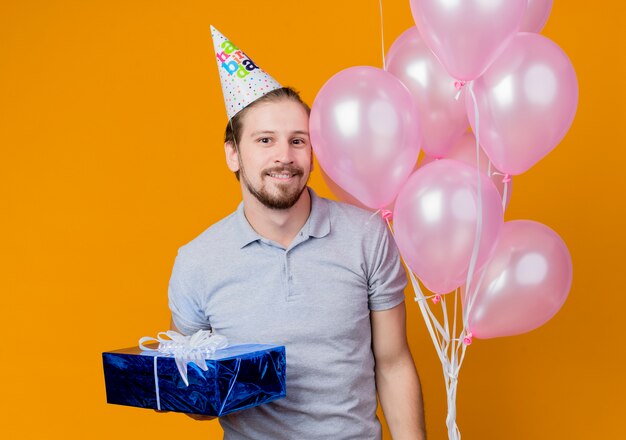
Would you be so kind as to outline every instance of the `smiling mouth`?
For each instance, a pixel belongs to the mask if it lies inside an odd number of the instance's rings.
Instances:
[[[274,170],[266,172],[265,174],[270,177],[275,179],[282,180],[288,180],[295,176],[302,174],[300,171],[296,170],[287,170],[283,169],[281,170]]]
[[[294,176],[290,173],[270,173],[266,174],[273,178],[284,180],[285,180],[290,178]]]

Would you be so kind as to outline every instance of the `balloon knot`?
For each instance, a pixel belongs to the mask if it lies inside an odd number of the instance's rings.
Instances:
[[[466,82],[464,81],[455,81],[454,83],[454,87],[458,90],[459,90],[464,86],[466,85]]]
[[[468,332],[466,336],[463,339],[463,343],[467,346],[471,345],[473,338],[473,336],[471,332]]]
[[[384,220],[390,220],[393,218],[393,214],[392,211],[386,209],[382,209],[381,211],[381,215]]]
[[[441,296],[438,294],[436,294],[433,298],[433,303],[436,304],[440,302],[441,300]]]
[[[505,174],[502,181],[503,183],[507,183],[511,181],[511,177],[508,173],[506,174]]]

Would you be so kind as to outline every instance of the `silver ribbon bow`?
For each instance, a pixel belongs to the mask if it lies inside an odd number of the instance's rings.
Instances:
[[[205,359],[214,354],[216,350],[227,346],[228,344],[226,337],[213,333],[212,330],[200,330],[189,336],[184,335],[172,330],[158,333],[156,338],[146,336],[139,339],[139,347],[145,351],[156,351],[162,354],[170,356],[174,356],[178,370],[185,384],[189,386],[187,375],[187,363],[193,362],[204,371],[208,369]],[[148,342],[158,342],[159,346],[155,349],[143,345]]]

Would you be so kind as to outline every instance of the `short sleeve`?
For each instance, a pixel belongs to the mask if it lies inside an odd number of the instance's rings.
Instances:
[[[193,266],[185,263],[186,262],[180,251],[175,261],[168,289],[168,302],[174,324],[183,334],[190,335],[201,329],[206,329],[210,328],[210,324],[203,311],[201,304],[199,292],[201,291]]]
[[[398,250],[393,239],[386,226],[382,221],[377,222],[377,227],[374,233],[376,237],[375,245],[369,255],[368,274],[368,301],[369,309],[373,311],[379,311],[391,309],[404,301],[404,290],[407,284],[407,279],[405,270],[401,263]]]

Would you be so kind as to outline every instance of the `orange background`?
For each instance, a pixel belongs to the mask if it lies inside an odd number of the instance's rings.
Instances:
[[[238,184],[224,164],[221,139],[226,120],[208,24],[212,23],[283,84],[296,86],[310,104],[324,82],[337,72],[352,65],[382,65],[378,2],[322,0],[298,3],[290,1],[45,1],[3,0],[0,5],[0,192],[2,231],[2,312],[5,323],[0,352],[0,435],[4,438],[220,438],[218,423],[196,422],[184,416],[106,404],[100,351],[135,345],[139,336],[154,335],[168,326],[167,284],[177,248],[235,208],[239,198]],[[624,253],[624,143],[625,101],[624,22],[621,2],[556,1],[544,33],[567,51],[581,83],[579,109],[571,130],[556,150],[516,180],[507,219],[531,218],[553,227],[569,245],[575,268],[573,288],[563,310],[545,326],[526,335],[473,343],[460,377],[457,418],[464,439],[589,439],[619,437],[623,432],[624,360],[620,323],[626,306],[622,284]],[[430,439],[445,439],[445,394],[440,366],[415,303],[407,301],[411,347],[422,378]],[[385,47],[412,24],[408,0],[384,2]],[[330,196],[318,170],[310,183],[319,193]]]

